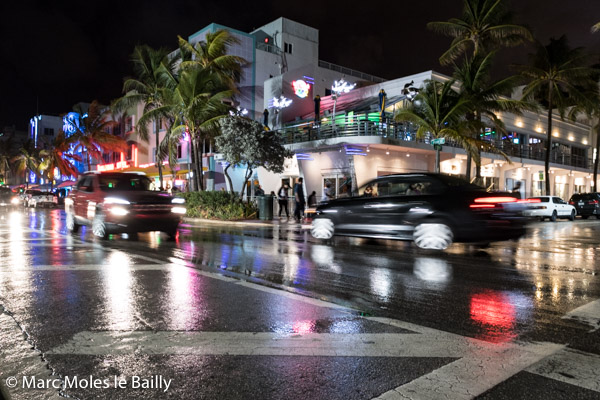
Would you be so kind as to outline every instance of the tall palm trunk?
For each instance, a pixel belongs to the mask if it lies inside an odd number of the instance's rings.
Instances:
[[[476,184],[480,184],[482,183],[481,174],[481,146],[477,146],[477,159],[475,160],[476,170]],[[481,119],[482,121],[481,113],[477,112],[476,113],[476,122],[477,120],[479,126],[481,126]],[[483,132],[479,131],[478,130],[476,137],[476,139],[480,139],[480,134]]]
[[[155,120],[155,129],[156,133],[155,137],[156,143],[155,153],[155,157],[157,165],[159,177],[160,191],[164,190],[163,180],[162,167],[162,163],[159,157],[159,147],[160,143],[159,139],[160,135],[160,129],[159,120]]]
[[[546,192],[545,195],[550,195],[550,183],[549,170],[550,156],[552,145],[552,103],[553,99],[552,94],[552,82],[550,82],[549,85],[548,103],[547,128],[547,142],[545,160],[545,188]]]
[[[595,155],[596,154],[594,162],[593,182],[594,184],[594,192],[598,192],[599,191],[597,187],[597,179],[599,162],[600,154],[600,121],[596,128],[597,129],[596,144],[596,148],[595,146],[596,151]]]
[[[193,161],[194,175],[193,179],[195,186],[195,190],[201,190],[200,181],[200,174],[198,156],[198,140],[199,139],[195,138],[192,141],[192,148],[194,160]]]
[[[205,190],[204,186],[203,171],[203,163],[204,145],[204,141],[202,141],[199,145],[199,150],[197,150],[198,156],[198,177],[199,187],[201,191]]]

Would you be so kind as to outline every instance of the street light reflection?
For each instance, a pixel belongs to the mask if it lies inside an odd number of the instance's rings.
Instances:
[[[442,283],[448,283],[452,278],[452,268],[447,261],[443,259],[419,257],[415,259],[413,272],[416,277],[427,282]]]
[[[120,251],[114,251],[109,256],[107,260],[109,264],[102,270],[103,286],[105,287],[106,311],[106,317],[109,329],[116,330],[135,329],[133,300],[132,295],[132,278],[130,257],[126,254]]]

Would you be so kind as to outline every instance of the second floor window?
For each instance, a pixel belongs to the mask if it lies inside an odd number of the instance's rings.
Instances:
[[[293,47],[291,43],[284,42],[284,52],[290,54],[292,54],[293,50]]]
[[[53,136],[54,134],[54,129],[52,128],[44,128],[44,135],[49,136]]]

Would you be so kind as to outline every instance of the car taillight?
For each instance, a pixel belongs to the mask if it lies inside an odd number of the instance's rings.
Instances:
[[[474,203],[470,205],[470,208],[494,208],[498,205],[504,203],[512,203],[517,201],[517,199],[513,197],[505,196],[500,196],[498,197],[488,197],[478,198],[474,199]]]
[[[591,200],[587,203],[590,204],[591,204],[595,205],[599,203],[598,200]]]
[[[570,205],[574,205],[576,203],[572,200],[570,200],[569,203]]]

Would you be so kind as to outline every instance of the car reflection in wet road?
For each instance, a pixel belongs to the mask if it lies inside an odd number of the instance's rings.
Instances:
[[[231,227],[226,225],[182,226],[174,242],[156,232],[140,234],[136,240],[115,234],[106,241],[97,240],[85,228],[73,237],[66,231],[64,210],[24,210],[0,216],[0,302],[43,354],[66,344],[80,332],[97,331],[203,332],[212,331],[267,332],[280,335],[351,334],[401,330],[371,326],[377,322],[360,318],[387,318],[496,345],[520,342],[549,342],[600,355],[596,308],[584,315],[576,310],[599,299],[600,220],[532,224],[526,236],[517,241],[498,242],[484,249],[457,243],[444,252],[424,252],[408,242],[339,237],[326,242],[314,240],[307,231],[296,225]],[[316,305],[288,303],[285,296],[297,294],[331,306],[315,309]],[[237,291],[254,284],[267,297],[259,299]],[[378,395],[401,384],[395,383],[363,393],[358,399]],[[99,367],[99,359],[90,364],[82,363],[82,370]],[[257,317],[241,310],[244,306],[258,311]],[[235,314],[236,322],[227,322],[224,315]],[[182,392],[175,396],[185,397],[185,385],[179,381]],[[225,284],[238,283],[236,291]],[[62,365],[58,356],[53,367]]]

